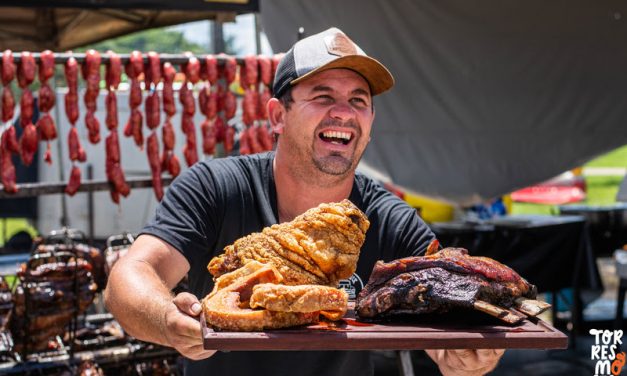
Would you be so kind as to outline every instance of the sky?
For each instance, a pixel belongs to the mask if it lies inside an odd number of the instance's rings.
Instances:
[[[235,39],[234,45],[237,50],[237,55],[256,54],[255,37],[254,14],[244,14],[236,17],[236,22],[224,23],[223,30],[225,39],[232,35]],[[210,21],[199,21],[173,26],[169,29],[183,32],[186,38],[190,41],[206,46],[210,46]],[[265,55],[272,55],[272,49],[263,31],[261,34],[261,52]]]

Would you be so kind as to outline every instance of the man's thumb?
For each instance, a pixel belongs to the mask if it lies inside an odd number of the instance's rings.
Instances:
[[[181,312],[185,313],[191,316],[198,316],[202,309],[200,304],[197,298],[192,294],[185,292],[179,294],[174,298],[173,302]]]

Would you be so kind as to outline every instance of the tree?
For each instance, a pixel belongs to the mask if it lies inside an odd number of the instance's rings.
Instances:
[[[107,40],[78,49],[81,53],[89,49],[94,49],[103,52],[111,49],[117,53],[129,53],[135,50],[144,52],[153,51],[164,53],[181,53],[189,51],[195,54],[207,53],[207,48],[195,43],[188,41],[184,36],[183,32],[161,28],[156,28],[142,31],[112,39]]]
[[[189,51],[195,54],[203,54],[209,52],[207,47],[190,41],[186,39],[183,32],[165,28],[154,28],[111,39],[77,49],[78,52],[83,52],[89,49],[94,49],[103,52],[111,49],[117,53],[129,53],[135,50],[144,52],[153,51],[161,53],[171,53],[175,54]],[[237,54],[237,48],[235,48],[235,36],[225,36],[225,48],[227,54]]]

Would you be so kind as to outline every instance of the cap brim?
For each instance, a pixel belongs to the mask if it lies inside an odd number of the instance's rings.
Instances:
[[[369,84],[372,96],[380,94],[392,88],[395,82],[393,76],[387,68],[377,60],[367,56],[357,55],[350,55],[337,58],[328,63],[317,68],[291,81],[292,86],[302,81],[315,74],[326,70],[339,68],[350,69],[358,73],[364,77]]]

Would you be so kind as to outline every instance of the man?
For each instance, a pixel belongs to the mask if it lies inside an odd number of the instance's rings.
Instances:
[[[216,352],[203,349],[198,318],[201,309],[198,300],[211,291],[212,281],[205,267],[210,260],[238,238],[276,223],[288,221],[323,202],[338,202],[347,197],[368,215],[371,225],[361,251],[356,274],[347,282],[356,293],[367,280],[376,260],[387,260],[423,252],[434,236],[412,208],[355,170],[369,139],[375,112],[371,97],[392,88],[394,79],[383,65],[369,57],[340,30],[333,28],[297,42],[278,65],[273,88],[275,97],[267,105],[270,121],[278,140],[275,152],[236,158],[225,158],[197,164],[174,182],[157,210],[155,218],[145,227],[128,254],[116,264],[110,276],[105,296],[107,306],[127,331],[137,338],[173,347],[190,360],[186,364],[186,374],[245,375],[372,375],[373,369],[368,352]],[[475,375],[487,372],[494,368],[503,351],[438,350],[428,352],[445,375]],[[188,273],[191,292],[172,296],[169,290]]]

